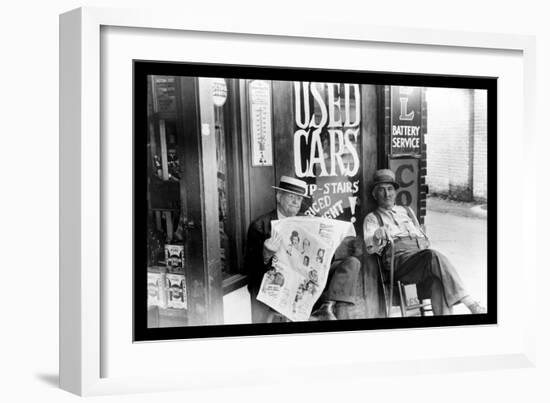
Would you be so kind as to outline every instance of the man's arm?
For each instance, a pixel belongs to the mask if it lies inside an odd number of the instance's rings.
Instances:
[[[279,248],[282,241],[280,236],[278,232],[272,230],[270,237],[264,241],[263,246],[263,263],[267,265],[271,260],[276,253]]]
[[[408,207],[404,208],[406,209],[408,215],[412,221],[414,225],[420,232],[424,237],[428,243],[428,246],[430,242],[428,236],[427,236],[423,227],[419,222],[419,221],[416,215],[412,209],[413,208]]]
[[[385,246],[387,241],[381,236],[381,232],[385,232],[384,227],[380,227],[380,225],[377,219],[373,213],[369,213],[364,220],[363,226],[364,238],[366,246],[367,252],[370,254],[380,254]]]
[[[264,255],[263,257],[264,243],[265,239],[271,235],[265,229],[261,227],[261,223],[256,222],[250,225],[247,235],[244,264],[245,262],[245,270],[249,277],[249,282],[253,287],[258,287],[264,274],[269,266],[264,263]]]
[[[407,213],[407,214],[411,219],[416,228],[421,229],[420,224],[416,216],[416,215],[412,209],[413,208],[408,207],[404,207]]]

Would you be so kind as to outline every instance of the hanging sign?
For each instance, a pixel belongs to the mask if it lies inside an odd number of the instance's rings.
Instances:
[[[421,151],[421,87],[391,86],[391,155],[420,155]]]
[[[175,91],[175,78],[167,76],[153,76],[152,84],[153,98],[154,102],[153,103],[154,112],[165,113],[174,113],[176,109]]]
[[[399,158],[397,159],[390,159],[389,163],[389,167],[395,174],[396,180],[399,185],[395,200],[397,205],[406,206],[410,206],[419,218],[418,204],[420,190],[419,179],[419,158]]]

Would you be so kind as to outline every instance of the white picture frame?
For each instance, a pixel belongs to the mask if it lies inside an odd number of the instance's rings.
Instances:
[[[217,20],[143,10],[114,10],[98,8],[82,8],[60,15],[60,382],[62,388],[80,395],[158,391],[239,384],[248,385],[309,376],[306,369],[318,366],[338,369],[338,377],[413,373],[534,366],[535,308],[536,296],[526,291],[537,274],[534,254],[528,252],[528,226],[520,224],[523,238],[515,243],[503,236],[499,237],[498,326],[403,330],[255,337],[240,338],[133,344],[126,325],[114,339],[109,330],[114,318],[127,325],[132,311],[124,311],[127,294],[121,296],[121,309],[113,309],[104,270],[113,256],[103,231],[106,224],[128,229],[131,222],[118,222],[109,205],[109,191],[115,182],[131,189],[108,161],[109,147],[119,146],[102,137],[112,116],[122,119],[131,108],[131,91],[116,89],[117,94],[130,103],[115,115],[102,100],[114,82],[103,80],[110,46],[117,46],[117,40],[142,32],[142,55],[152,60],[162,60],[167,55],[148,46],[147,35],[168,35],[168,41],[180,40],[178,35],[188,35],[189,54],[193,52],[194,61],[202,61],[198,48],[204,45],[203,39],[215,41],[226,35],[229,40],[276,46],[278,42],[293,45],[347,46],[351,47],[374,46],[376,51],[414,52],[429,58],[439,52],[494,58],[513,65],[499,83],[498,102],[499,140],[498,144],[499,178],[533,188],[536,179],[520,177],[502,162],[519,151],[527,162],[534,134],[535,95],[535,41],[529,36],[418,29],[371,27],[360,24],[314,21],[285,26],[263,20]],[[305,364],[291,354],[312,344],[322,346],[338,343],[348,346],[368,346],[350,359],[339,357],[313,359]],[[502,181],[499,185],[499,234],[511,225],[504,220],[512,210],[522,218],[515,222],[534,222],[534,212],[524,206],[518,209],[510,202],[511,190]],[[446,338],[465,341],[462,347],[451,350],[441,343],[431,351],[389,351],[405,336],[410,340],[429,343]],[[186,363],[177,372],[167,363],[165,372],[145,370],[152,363],[162,366],[163,351],[177,342],[179,353],[185,355]],[[222,53],[210,55],[209,62],[252,62],[269,65],[269,57],[235,50],[235,58]],[[513,105],[505,97],[509,89],[521,99],[519,116],[508,113]],[[410,65],[386,66],[386,71],[435,73]],[[123,363],[131,355],[142,359],[144,370],[130,371],[135,362]],[[467,65],[455,67],[466,75],[484,73]],[[522,314],[518,316],[509,300],[522,298]],[[387,346],[387,354],[373,354],[368,345]],[[513,128],[522,133],[519,142],[511,139]],[[131,279],[123,269],[120,277],[128,282],[131,296]],[[255,359],[262,350],[269,365]],[[200,357],[207,352],[211,358],[206,364]],[[385,69],[379,61],[378,66],[368,70]],[[512,277],[520,269],[523,276]],[[167,60],[179,61],[168,54]],[[431,59],[437,70],[438,61]],[[515,254],[524,256],[520,262]],[[490,339],[495,341],[488,350]]]

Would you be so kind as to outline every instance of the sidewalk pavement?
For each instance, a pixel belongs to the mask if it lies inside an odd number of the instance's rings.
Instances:
[[[445,200],[437,198],[428,198],[427,203],[427,211],[425,222],[427,234],[431,241],[432,247],[446,255],[459,273],[472,297],[486,307],[487,303],[487,230],[486,209],[482,206],[470,203],[464,203]],[[453,309],[457,314],[470,312],[462,304]]]

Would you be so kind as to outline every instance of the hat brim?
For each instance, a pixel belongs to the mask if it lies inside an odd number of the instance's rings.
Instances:
[[[374,190],[376,186],[380,185],[381,184],[392,184],[394,186],[395,190],[399,189],[399,187],[400,187],[398,183],[394,181],[381,181],[377,182],[372,185],[372,189]]]
[[[272,188],[282,191],[294,194],[300,196],[304,197],[305,198],[311,198],[310,196],[306,195],[296,192],[286,189],[275,186],[272,186]]]

